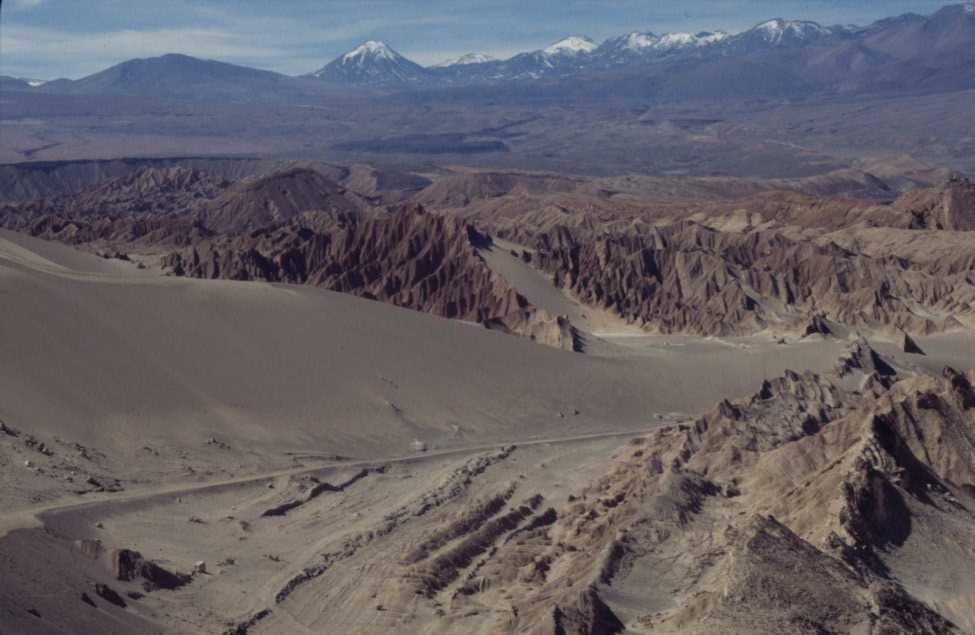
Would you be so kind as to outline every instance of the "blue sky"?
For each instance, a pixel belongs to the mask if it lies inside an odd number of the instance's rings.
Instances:
[[[584,34],[597,40],[633,30],[661,32],[718,29],[740,31],[771,17],[811,19],[825,23],[867,23],[878,18],[908,12],[931,13],[947,3],[941,0],[621,0],[70,0],[3,0],[0,10],[0,74],[43,79],[84,76],[126,59],[178,52],[293,74],[311,72],[365,39],[381,39],[419,63],[430,64],[473,51],[505,57],[521,51],[538,49],[568,34]]]

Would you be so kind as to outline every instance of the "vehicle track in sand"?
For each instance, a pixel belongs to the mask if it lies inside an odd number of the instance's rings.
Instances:
[[[347,461],[335,461],[311,467],[304,466],[227,479],[189,484],[185,483],[169,484],[122,492],[86,495],[84,500],[60,500],[7,513],[0,513],[0,540],[12,531],[44,526],[44,516],[92,509],[101,506],[110,510],[122,505],[151,502],[155,499],[163,499],[258,483],[284,477],[313,475],[339,468],[367,468],[385,465],[418,463],[447,457],[470,455],[511,446],[524,447],[575,443],[602,439],[636,437],[651,432],[661,425],[674,424],[677,420],[670,420],[644,429],[595,433],[521,441],[516,443],[500,443],[439,450],[387,458]],[[302,455],[310,458],[317,455],[313,452],[307,452]],[[321,456],[332,456],[323,452]]]

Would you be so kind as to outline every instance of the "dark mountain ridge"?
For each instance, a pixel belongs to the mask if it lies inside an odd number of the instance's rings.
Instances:
[[[636,32],[597,43],[580,36],[567,37],[545,49],[519,54],[509,59],[423,68],[380,41],[365,42],[312,74],[296,77],[177,54],[128,61],[77,81],[57,80],[33,89],[4,78],[6,89],[31,90],[44,94],[168,96],[183,99],[287,100],[300,97],[336,95],[342,89],[377,89],[384,92],[425,91],[464,86],[514,86],[516,91],[536,89],[553,94],[576,90],[571,85],[580,81],[610,82],[616,89],[645,98],[685,99],[693,93],[710,99],[746,94],[757,97],[802,97],[814,94],[953,91],[975,87],[975,4],[949,5],[929,16],[910,14],[884,19],[865,27],[826,27],[813,22],[774,18],[734,36],[719,32],[653,34]]]

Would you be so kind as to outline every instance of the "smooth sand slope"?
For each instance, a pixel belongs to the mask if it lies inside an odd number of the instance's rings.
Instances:
[[[210,438],[264,452],[314,451],[366,457],[403,455],[417,439],[432,448],[585,432],[635,429],[653,424],[655,413],[700,410],[727,394],[742,393],[791,365],[808,367],[808,355],[827,365],[836,356],[818,353],[833,343],[747,351],[717,344],[705,357],[690,358],[664,351],[650,359],[609,359],[551,350],[525,340],[348,296],[303,287],[165,278],[123,262],[111,262],[7,232],[0,241],[0,291],[5,299],[0,325],[0,416],[11,425],[40,434],[55,434],[105,450],[134,451],[148,444],[197,447]]]

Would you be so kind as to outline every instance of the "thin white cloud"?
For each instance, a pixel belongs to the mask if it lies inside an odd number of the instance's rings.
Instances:
[[[290,74],[301,74],[317,70],[357,39],[375,36],[390,26],[387,18],[369,18],[332,26],[321,26],[281,17],[240,17],[218,9],[200,8],[197,26],[99,32],[79,32],[8,22],[2,25],[2,55],[0,59],[0,74],[42,76],[49,79],[57,76],[82,77],[131,58],[150,57],[173,52],[262,68]],[[442,16],[423,16],[399,21],[399,25],[419,27],[450,24],[454,18]]]
[[[8,8],[13,11],[22,11],[36,8],[43,4],[46,0],[8,0],[4,4],[9,6]]]
[[[256,61],[267,60],[271,64],[292,58],[293,52],[278,48],[256,45],[238,34],[216,29],[161,29],[149,31],[120,31],[96,34],[80,34],[42,28],[13,25],[6,25],[3,30],[3,50],[4,66],[31,64],[51,68],[67,59],[75,61],[72,74],[82,75],[97,71],[126,59],[155,56],[173,52],[179,52],[199,57],[225,60],[244,59]]]

